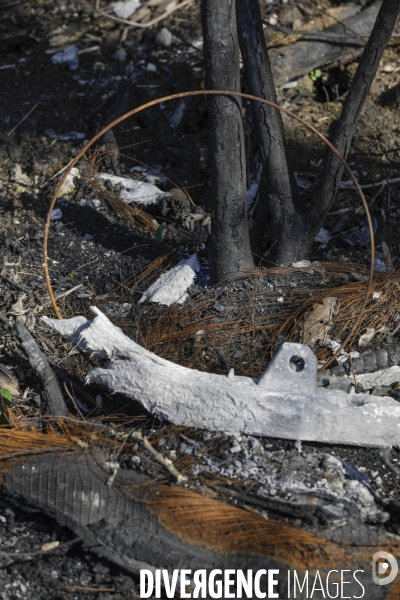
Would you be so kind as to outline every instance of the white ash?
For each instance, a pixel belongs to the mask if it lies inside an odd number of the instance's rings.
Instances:
[[[220,438],[220,446],[230,443],[230,450],[220,453],[204,452],[204,446],[211,443],[208,439],[206,444],[196,442],[186,443],[186,440],[180,444],[180,453],[200,458],[193,468],[193,476],[218,476],[229,480],[233,490],[237,486],[249,488],[260,498],[269,499],[286,504],[292,507],[313,506],[313,510],[319,510],[331,528],[345,525],[350,516],[356,512],[365,523],[385,523],[390,516],[377,506],[368,477],[351,465],[351,478],[340,459],[330,454],[317,451],[299,451],[295,443],[293,450],[286,451],[282,449],[274,452],[267,449],[270,445],[255,437],[246,435]]]
[[[57,208],[55,210],[54,208],[51,214],[51,221],[56,221],[62,219],[62,213],[61,209]]]
[[[173,35],[167,27],[163,27],[157,32],[155,40],[156,45],[161,46],[166,48],[171,46],[175,39]]]
[[[11,181],[14,181],[19,184],[25,186],[29,186],[33,183],[31,179],[24,172],[23,174],[22,168],[20,164],[16,163],[14,168],[11,173]]]
[[[386,386],[390,386],[395,383],[400,382],[400,366],[396,365],[388,368],[378,370],[371,373],[357,374],[356,377],[357,389],[370,390],[376,387]],[[334,376],[338,383],[342,384],[344,390],[350,385],[354,385],[354,377],[351,373],[349,376],[345,375],[341,376]]]
[[[359,352],[355,351],[347,352],[342,350],[336,359],[339,364],[343,364],[350,358],[356,358],[360,356]],[[334,354],[340,348],[341,342],[327,338],[324,343],[324,347],[330,349]]]
[[[73,131],[66,133],[57,135],[58,138],[63,141],[81,141],[85,139],[86,135],[87,134],[79,132]]]
[[[311,266],[311,261],[307,260],[303,260],[299,261],[292,263],[292,266],[296,268],[301,268],[309,266]]]
[[[378,257],[375,257],[374,262],[374,271],[382,272],[386,272],[387,268],[386,264],[383,260]]]

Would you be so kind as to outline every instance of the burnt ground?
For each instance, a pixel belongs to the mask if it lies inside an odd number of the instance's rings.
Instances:
[[[93,385],[83,387],[91,360],[41,326],[41,315],[54,316],[44,282],[42,250],[44,221],[59,173],[77,153],[77,149],[111,119],[125,99],[126,110],[163,95],[201,88],[203,79],[199,0],[148,29],[128,28],[94,12],[94,4],[82,1],[38,1],[4,3],[0,8],[0,126],[2,134],[0,146],[0,328],[0,361],[19,382],[20,395],[14,397],[13,410],[28,425],[40,426],[40,381],[33,373],[12,332],[16,318],[25,322],[62,381],[75,382],[75,404],[64,394],[71,414],[77,415],[76,406],[89,419],[115,424],[123,431],[126,419],[140,418],[146,423],[145,432],[175,463],[187,455],[201,454],[202,444],[218,445],[217,436],[198,440],[190,430],[184,433],[189,442],[159,424],[125,398],[115,398]],[[207,288],[207,225],[196,221],[192,230],[184,226],[187,201],[175,190],[176,204],[162,214],[151,207],[145,225],[133,211],[125,212],[116,198],[118,190],[94,186],[92,178],[98,169],[112,172],[112,165],[93,154],[79,165],[82,176],[74,192],[57,203],[62,218],[51,223],[49,245],[50,277],[62,316],[90,315],[90,305],[98,306],[131,337],[163,356],[187,366],[224,373],[233,366],[236,373],[258,377],[281,341],[298,336],[289,315],[312,293],[334,294],[335,287],[355,283],[368,271],[368,238],[351,245],[344,239],[363,225],[356,192],[342,188],[325,226],[333,236],[326,246],[316,242],[312,259],[326,265],[298,275],[256,273],[262,289],[254,283],[255,278],[233,287]],[[339,527],[321,511],[307,512],[302,494],[292,501],[282,475],[277,489],[274,483],[274,461],[300,471],[317,499],[324,475],[323,458],[327,453],[351,465],[343,476],[349,481],[364,481],[375,504],[366,509],[371,526],[398,533],[399,478],[371,449],[327,448],[276,440],[253,441],[245,437],[240,440],[224,438],[222,456],[192,467],[193,486],[199,477],[214,474],[234,481],[253,460],[253,482],[236,492],[246,504],[255,479],[261,487],[256,492],[269,504],[268,515],[315,530]],[[0,596],[5,600],[17,598],[135,598],[139,593],[131,576],[84,548],[84,543],[44,515],[28,512],[1,500]],[[115,128],[122,175],[143,180],[154,175],[162,189],[185,188],[201,215],[209,214],[207,113],[205,100],[198,98],[150,109]],[[399,177],[399,41],[395,38],[386,52],[371,94],[367,100],[348,160],[364,186]],[[297,87],[278,91],[281,103],[316,126],[323,133],[328,133],[357,64],[351,62],[323,70],[315,83],[307,76],[300,78]],[[190,290],[190,301],[182,308],[161,309],[137,304],[142,293],[165,268],[197,251],[202,267],[197,283]],[[397,182],[364,189],[376,224],[377,257],[383,262],[382,241],[389,245],[395,265],[399,252],[400,186]],[[290,154],[305,196],[320,168],[323,149],[299,124],[284,119]],[[399,345],[396,329],[398,309],[397,273],[383,274],[376,284],[385,295],[384,311],[369,307],[369,319],[379,311],[383,331],[373,344]],[[262,3],[264,16],[287,26],[304,26],[314,19],[319,26],[325,11],[305,0],[299,8],[289,2]],[[250,187],[259,169],[250,107],[244,103]],[[270,327],[258,327],[257,343],[249,339],[250,297],[268,310]],[[52,63],[51,56],[73,44],[78,50],[78,68]],[[158,2],[142,11],[142,24],[163,12],[167,3]],[[166,26],[175,38],[165,47],[156,36]],[[336,339],[342,339],[349,325],[343,318],[335,331]],[[59,540],[61,546],[47,553],[40,551],[43,543]],[[272,32],[270,46],[286,43],[283,37]],[[220,498],[232,501],[233,494],[219,487]],[[351,290],[356,302],[362,297],[363,286]],[[197,330],[206,331],[200,345],[194,336]],[[320,347],[319,358],[324,361],[330,353]],[[282,501],[292,506],[288,513],[282,510]],[[226,330],[236,325],[235,339]]]

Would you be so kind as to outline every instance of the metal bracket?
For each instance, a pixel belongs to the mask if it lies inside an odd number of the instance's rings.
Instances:
[[[284,343],[259,380],[240,376],[226,376],[201,372],[183,367],[161,358],[143,348],[126,336],[98,309],[93,307],[96,317],[92,322],[80,316],[67,320],[53,320],[43,317],[45,323],[68,338],[80,348],[109,359],[108,369],[97,368],[89,374],[88,378],[106,387],[112,392],[121,393],[141,403],[150,412],[177,425],[238,434],[243,433],[254,435],[333,444],[347,444],[382,448],[400,445],[400,403],[389,397],[378,397],[365,394],[353,394],[316,388],[317,359],[306,345]]]

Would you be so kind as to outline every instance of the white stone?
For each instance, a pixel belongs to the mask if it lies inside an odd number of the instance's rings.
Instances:
[[[138,9],[141,5],[141,2],[137,0],[128,0],[127,2],[121,1],[116,2],[111,4],[114,12],[117,17],[124,19],[129,19]]]
[[[53,210],[51,214],[51,221],[56,221],[61,219],[62,217],[62,213],[61,209],[57,208]]]
[[[174,37],[173,35],[168,28],[164,27],[163,27],[157,32],[156,36],[155,41],[157,45],[165,47],[168,47],[172,45]]]

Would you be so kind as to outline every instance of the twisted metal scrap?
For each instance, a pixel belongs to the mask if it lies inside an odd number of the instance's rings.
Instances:
[[[212,90],[196,90],[198,91],[183,92],[156,99],[142,105],[126,113],[112,122],[95,135],[80,151],[71,162],[62,177],[54,193],[49,209],[45,225],[43,247],[43,264],[46,283],[52,306],[58,319],[62,318],[55,299],[50,280],[48,265],[48,241],[51,216],[59,193],[72,168],[76,165],[90,147],[109,130],[126,119],[150,107],[173,100],[184,97],[204,95],[214,95],[233,96],[262,103],[272,107],[295,119],[315,134],[337,157],[344,166],[353,182],[363,204],[366,214],[370,237],[371,257],[368,283],[362,307],[349,334],[334,355],[320,368],[319,373],[328,367],[340,353],[354,334],[357,328],[365,309],[371,289],[374,270],[374,258],[375,252],[373,227],[367,203],[359,183],[353,172],[341,154],[324,135],[309,123],[294,113],[273,102],[252,95],[239,92]]]

